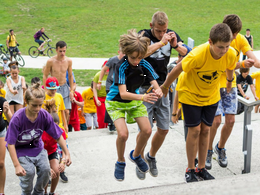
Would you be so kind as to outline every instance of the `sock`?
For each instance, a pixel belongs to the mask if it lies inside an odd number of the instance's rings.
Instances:
[[[217,148],[220,150],[224,148],[219,148],[218,146],[218,142],[217,144]]]
[[[149,151],[147,156],[151,159],[154,159],[155,157],[150,156]]]
[[[125,162],[121,162],[117,161],[117,164],[121,165],[125,165],[126,163]]]

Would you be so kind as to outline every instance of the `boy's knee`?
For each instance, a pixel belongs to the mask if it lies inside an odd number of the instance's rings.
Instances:
[[[221,123],[221,118],[219,117],[215,117],[213,123],[214,124],[211,126],[215,126],[219,127]]]
[[[5,168],[5,164],[4,161],[0,161],[0,170]]]
[[[119,133],[118,136],[118,138],[122,141],[126,142],[128,138],[128,133]]]
[[[168,134],[169,130],[163,130],[158,128],[157,132],[158,132],[159,135],[164,137]]]
[[[188,132],[188,136],[192,136],[192,138],[197,139],[199,136],[201,132],[200,127],[199,125],[198,127],[190,129],[189,127]]]

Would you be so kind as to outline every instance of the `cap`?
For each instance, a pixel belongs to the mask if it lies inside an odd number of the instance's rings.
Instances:
[[[53,77],[49,77],[48,79],[47,77],[46,84],[46,89],[48,89],[52,90],[60,88],[57,78]]]
[[[7,58],[3,58],[3,61],[8,61],[8,59]]]

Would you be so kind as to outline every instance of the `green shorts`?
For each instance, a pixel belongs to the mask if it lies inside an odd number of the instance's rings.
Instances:
[[[135,119],[135,118],[142,117],[148,117],[147,111],[146,108],[141,101],[134,100],[128,103],[121,102],[115,101],[107,101],[106,99],[105,103],[107,112],[108,112],[112,120],[114,121],[120,118],[126,118],[126,122],[130,124],[136,122]]]

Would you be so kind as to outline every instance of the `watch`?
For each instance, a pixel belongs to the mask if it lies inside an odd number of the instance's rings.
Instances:
[[[227,81],[229,82],[232,82],[234,80],[234,76],[230,81],[227,77]]]
[[[174,47],[172,48],[177,49],[179,47],[178,42],[177,45]]]
[[[178,114],[174,113],[176,114],[172,114],[172,116],[176,116]]]

